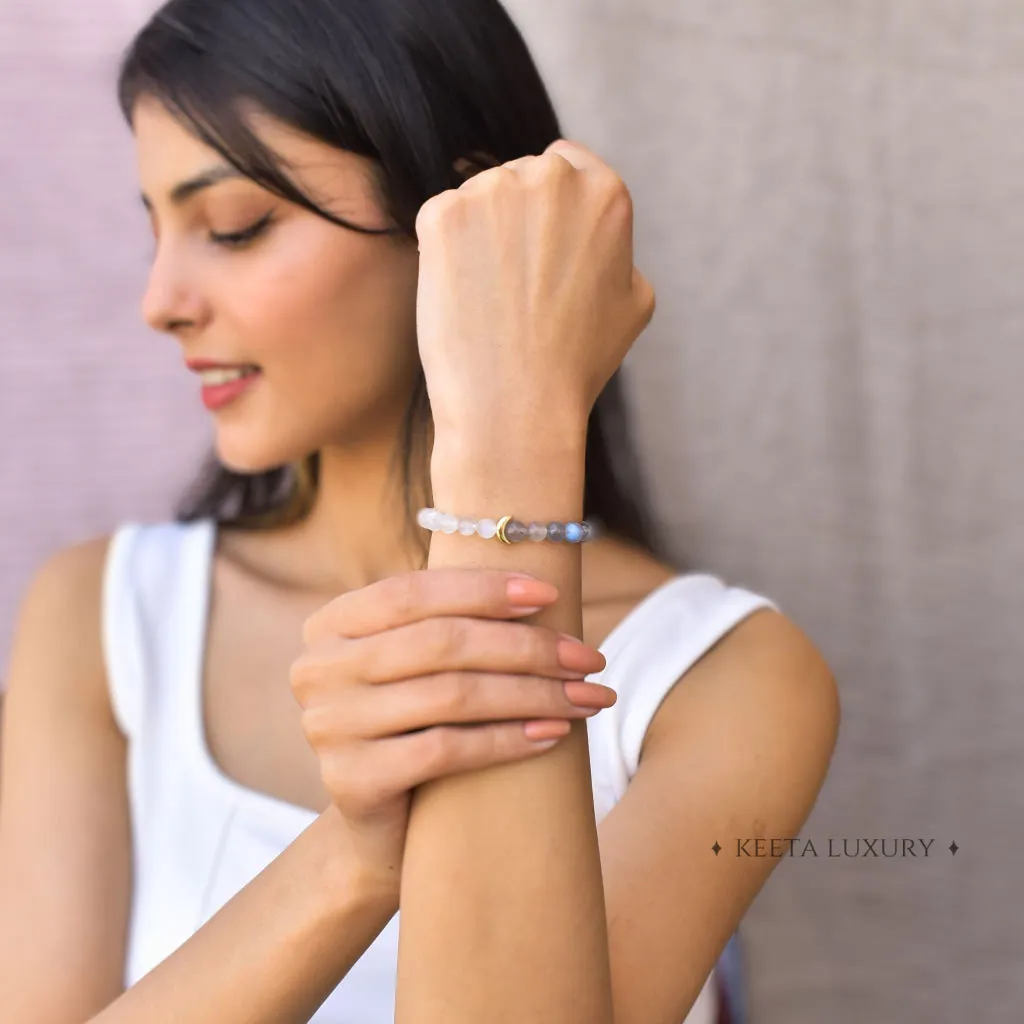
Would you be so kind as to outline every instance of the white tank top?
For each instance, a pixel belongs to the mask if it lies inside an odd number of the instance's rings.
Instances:
[[[216,527],[210,519],[192,523],[124,524],[114,533],[108,553],[103,590],[103,642],[114,714],[129,743],[129,790],[133,845],[133,894],[124,982],[129,987],[181,945],[315,820],[315,812],[248,788],[228,777],[216,764],[206,744],[200,692]],[[702,573],[675,577],[650,594],[608,636],[601,648],[608,661],[604,672],[590,676],[617,690],[618,704],[587,720],[596,817],[600,821],[622,796],[636,770],[643,737],[657,707],[680,675],[729,630],[758,608],[776,606],[766,599]],[[314,1024],[384,1024],[394,1019],[399,917],[397,913],[313,1017]],[[685,1024],[711,1024],[718,1008],[712,973]]]

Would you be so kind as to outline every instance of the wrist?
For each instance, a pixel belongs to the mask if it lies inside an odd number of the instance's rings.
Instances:
[[[552,467],[571,467],[585,462],[588,424],[586,420],[569,420],[564,423],[539,422],[536,416],[527,423],[504,418],[485,421],[462,420],[457,424],[435,425],[430,459],[431,475],[452,474],[464,478],[467,473],[505,477],[510,474],[533,473]]]
[[[436,434],[430,464],[433,505],[443,511],[466,517],[498,517],[506,513],[520,519],[575,519],[582,515],[582,500],[585,475],[586,429],[537,431],[535,423],[531,432],[519,432],[505,427],[496,432],[467,431]]]
[[[382,868],[360,856],[351,831],[338,809],[333,804],[319,816],[311,831],[315,830],[321,891],[327,894],[326,904],[336,913],[348,914],[357,909],[379,913],[386,922],[398,909],[400,888],[400,870]]]
[[[501,402],[479,411],[465,410],[459,414],[432,410],[434,450],[442,452],[450,451],[471,456],[479,454],[493,461],[497,453],[502,459],[520,451],[532,453],[569,454],[584,449],[590,417],[584,412],[575,410],[573,403],[539,402],[531,409],[513,409]]]

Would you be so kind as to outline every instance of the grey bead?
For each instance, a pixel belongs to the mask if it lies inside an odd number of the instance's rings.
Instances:
[[[565,541],[565,526],[563,523],[553,522],[548,525],[547,532],[548,541],[561,542]]]
[[[504,533],[507,540],[516,543],[525,540],[529,535],[529,528],[523,523],[517,520],[512,520],[506,524]]]

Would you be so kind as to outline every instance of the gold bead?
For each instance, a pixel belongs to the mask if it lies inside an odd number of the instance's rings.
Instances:
[[[511,545],[512,542],[508,540],[505,534],[505,529],[508,524],[513,518],[511,515],[504,516],[498,521],[496,535],[500,542],[507,545]]]

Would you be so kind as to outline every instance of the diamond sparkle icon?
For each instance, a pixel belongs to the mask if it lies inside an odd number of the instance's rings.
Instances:
[[[949,847],[951,854],[955,856],[959,848],[954,840]]]
[[[717,857],[722,847],[718,844],[717,839],[715,843],[711,848],[714,852]]]

